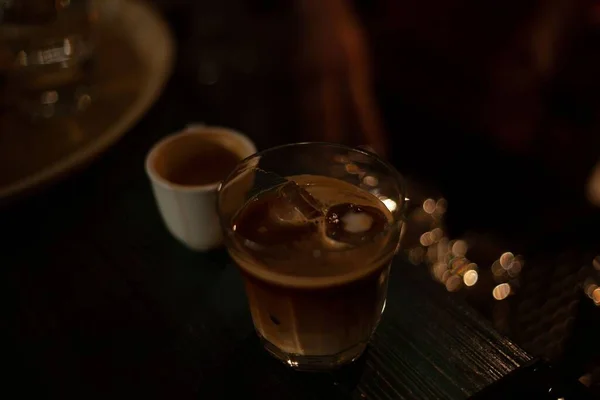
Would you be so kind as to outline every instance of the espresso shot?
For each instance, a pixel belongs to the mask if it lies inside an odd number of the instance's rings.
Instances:
[[[154,167],[159,176],[169,183],[182,186],[197,186],[212,185],[218,183],[225,178],[245,156],[240,150],[236,144],[225,140],[219,135],[205,134],[203,135],[189,135],[173,141],[167,142],[162,150],[156,154]]]
[[[244,135],[226,128],[203,126],[191,126],[184,130],[168,136],[156,144],[150,151],[146,159],[146,169],[159,210],[167,228],[174,237],[189,248],[196,251],[206,251],[220,246],[222,242],[222,234],[215,206],[217,187],[242,159],[256,152],[254,144]]]
[[[165,172],[165,178],[169,181],[176,184],[184,186],[195,186],[206,185],[223,180],[234,168],[241,159],[239,155],[217,144],[207,142],[202,145],[197,154],[193,154],[188,157],[180,159],[173,163],[169,170]]]

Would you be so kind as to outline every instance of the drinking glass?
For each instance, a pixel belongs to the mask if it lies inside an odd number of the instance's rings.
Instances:
[[[255,328],[266,350],[285,363],[297,369],[309,370],[330,369],[353,361],[362,354],[381,317],[385,304],[391,261],[398,248],[403,220],[405,193],[403,179],[394,167],[373,153],[336,144],[322,143],[299,143],[268,149],[243,160],[221,185],[218,194],[218,209],[228,251],[241,271]],[[235,226],[241,211],[259,195],[275,190],[286,182],[287,177],[307,176],[328,178],[324,182],[343,181],[375,201],[378,207],[387,209],[388,221],[385,238],[376,251],[368,254],[355,250],[361,247],[343,246],[335,250],[334,256],[352,260],[354,267],[348,271],[336,264],[334,273],[312,276],[278,270],[276,261],[274,269],[269,249],[257,250],[253,242],[240,237],[240,226]],[[291,259],[307,257],[301,250],[290,247],[280,259],[282,264]],[[313,251],[315,257],[320,256],[320,251]],[[343,195],[339,201],[344,204]]]

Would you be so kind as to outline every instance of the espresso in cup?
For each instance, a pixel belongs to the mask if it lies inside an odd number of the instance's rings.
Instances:
[[[204,138],[199,138],[190,145],[195,148],[191,153],[179,156],[175,155],[168,163],[161,172],[166,180],[174,184],[184,186],[201,186],[217,183],[226,178],[229,172],[243,159],[242,152],[237,152],[233,149],[226,148],[220,143],[214,143]]]
[[[216,210],[216,192],[221,180],[225,179],[239,161],[253,154],[256,150],[254,145],[244,134],[225,128],[201,126],[193,126],[169,136],[157,143],[151,150],[146,159],[146,171],[150,179],[153,191],[159,210],[167,228],[174,237],[193,250],[204,251],[219,246],[222,240],[222,234]]]

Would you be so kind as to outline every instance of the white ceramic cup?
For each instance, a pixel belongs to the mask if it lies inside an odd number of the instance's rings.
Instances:
[[[197,251],[205,251],[219,246],[222,242],[222,233],[216,209],[216,193],[220,182],[216,182],[205,185],[181,185],[169,181],[165,176],[169,167],[183,158],[192,156],[195,152],[202,153],[202,145],[208,142],[220,145],[238,156],[241,160],[255,153],[256,149],[252,141],[244,135],[228,128],[199,125],[191,125],[182,131],[169,135],[154,145],[147,155],[145,165],[146,172],[151,182],[153,191],[159,210],[168,229],[173,236],[190,248]]]

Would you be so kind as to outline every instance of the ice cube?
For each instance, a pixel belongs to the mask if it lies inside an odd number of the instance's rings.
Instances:
[[[277,192],[279,196],[276,200],[272,202],[270,212],[271,216],[278,222],[285,224],[305,224],[324,215],[322,211],[323,207],[308,191],[292,181],[289,181],[278,188]]]
[[[236,220],[236,233],[253,243],[253,248],[267,248],[301,242],[317,232],[318,228],[317,219],[323,216],[320,203],[304,189],[295,183],[288,181],[276,189],[259,196],[248,204]]]
[[[359,245],[372,239],[387,228],[387,219],[383,212],[375,207],[344,203],[330,207],[325,218],[325,233],[328,238],[338,243],[341,250],[345,247],[341,244],[348,245]]]

